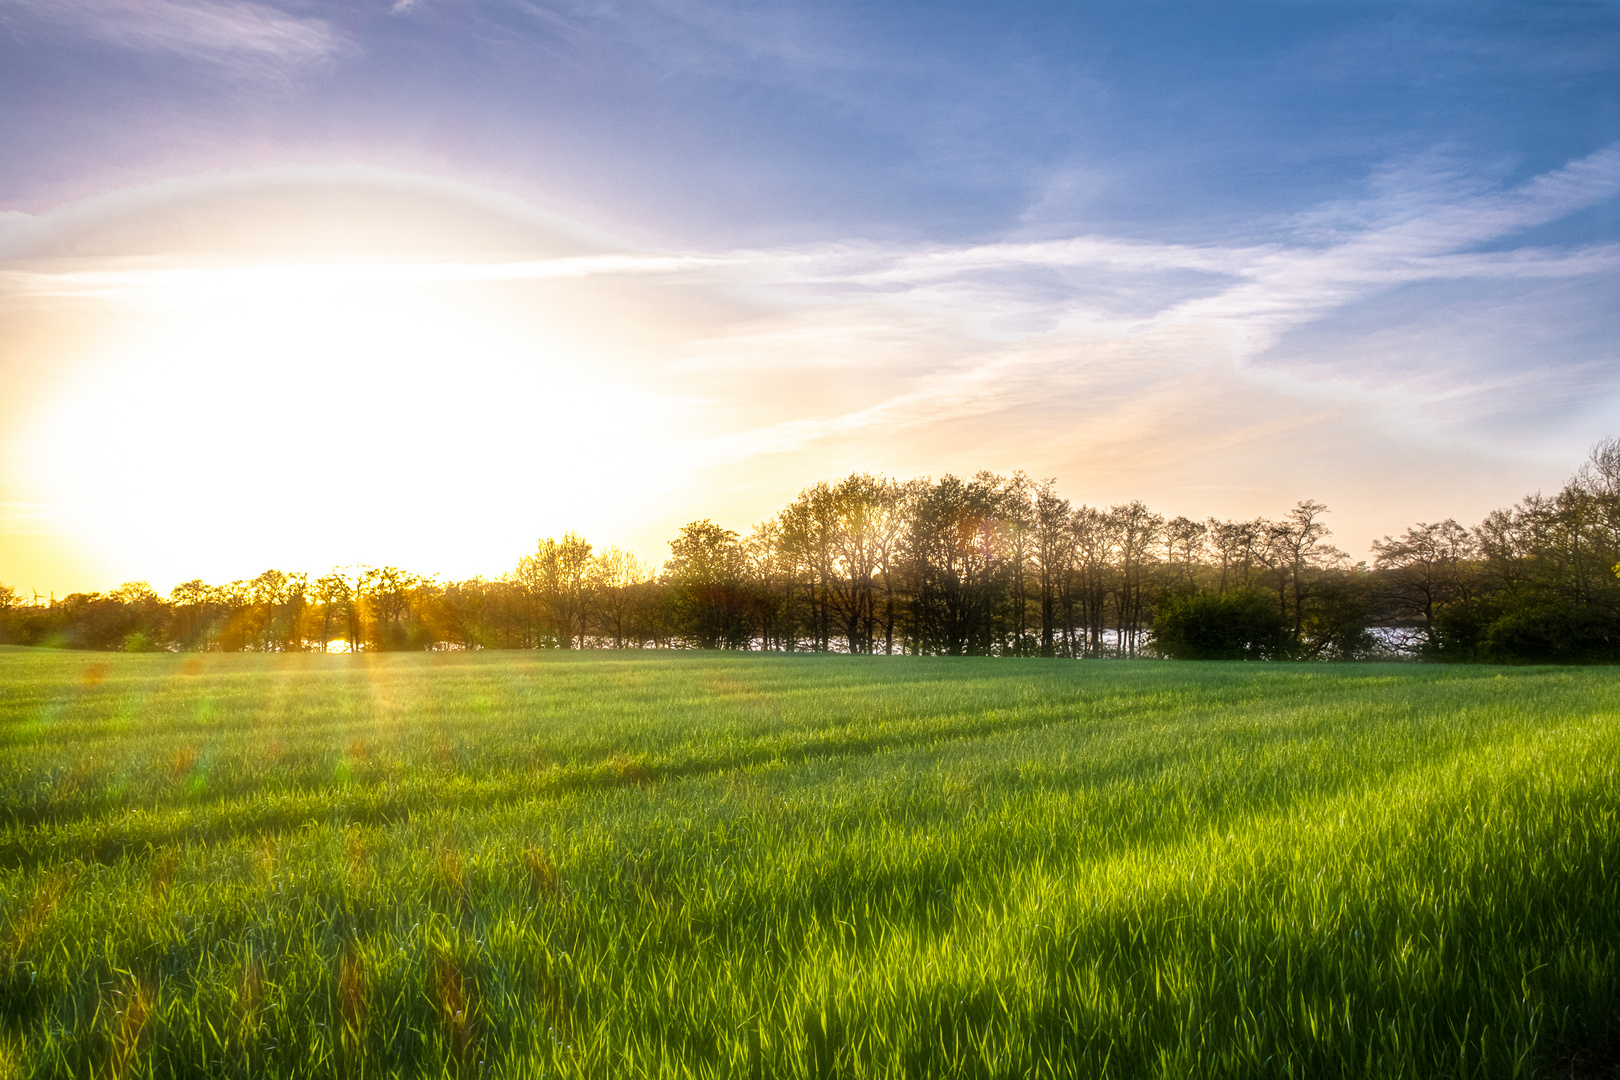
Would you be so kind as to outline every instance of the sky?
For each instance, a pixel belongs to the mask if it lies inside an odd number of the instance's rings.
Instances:
[[[1327,503],[1336,543],[1360,559],[1376,537],[1449,516],[1469,524],[1534,490],[1555,490],[1620,416],[1620,3],[699,3],[680,0],[0,0],[0,580],[27,595],[249,577],[264,569],[390,563],[451,578],[504,572],[541,537],[572,529],[659,562],[680,524],[705,517],[745,533],[813,482],[864,470],[898,477],[1022,469],[1091,506],[1141,499],[1167,516],[1278,517],[1303,498]]]

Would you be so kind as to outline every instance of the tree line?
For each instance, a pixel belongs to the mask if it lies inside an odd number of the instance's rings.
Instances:
[[[771,519],[742,534],[705,519],[684,525],[657,569],[618,547],[599,550],[575,533],[543,540],[506,575],[447,582],[392,567],[344,567],[319,576],[276,570],[219,586],[192,579],[161,597],[143,582],[41,603],[0,585],[0,636],[12,643],[92,649],[258,651],[452,649],[684,648],[938,655],[1346,659],[1401,655],[1441,660],[1602,662],[1620,658],[1620,442],[1609,439],[1556,495],[1533,495],[1469,528],[1450,520],[1420,524],[1374,543],[1369,560],[1356,560],[1328,542],[1327,506],[1308,499],[1275,520],[1168,519],[1137,500],[1105,508],[1071,504],[1051,481],[989,473],[901,481],[861,473],[808,487]]]

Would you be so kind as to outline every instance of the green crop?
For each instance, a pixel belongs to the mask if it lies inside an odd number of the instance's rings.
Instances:
[[[1592,1075],[1613,1064],[1620,1010],[1620,677],[1606,669],[1155,663],[785,655],[488,653],[169,656],[0,651],[0,1076],[691,1076],[1480,1077]]]

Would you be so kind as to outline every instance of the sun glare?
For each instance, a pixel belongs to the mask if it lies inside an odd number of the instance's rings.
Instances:
[[[499,572],[532,544],[537,531],[611,525],[634,477],[647,477],[652,437],[640,398],[604,371],[599,344],[564,319],[545,327],[469,286],[393,287],[348,283],[326,268],[305,278],[279,267],[274,275],[225,271],[126,282],[112,297],[134,313],[136,330],[101,348],[52,402],[31,438],[32,477],[105,558],[154,578],[244,574],[257,564],[317,568],[352,561],[390,562],[454,574]]]

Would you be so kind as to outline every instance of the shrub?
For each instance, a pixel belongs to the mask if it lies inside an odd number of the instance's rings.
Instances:
[[[1245,589],[1220,595],[1198,594],[1178,598],[1162,606],[1154,619],[1152,645],[1160,654],[1175,659],[1230,660],[1281,658],[1289,654],[1291,642],[1288,627],[1273,598],[1257,590]]]
[[[1595,605],[1577,606],[1552,596],[1534,595],[1511,602],[1499,597],[1448,606],[1436,615],[1433,654],[1435,659],[1500,663],[1613,663],[1620,659],[1620,617]]]

